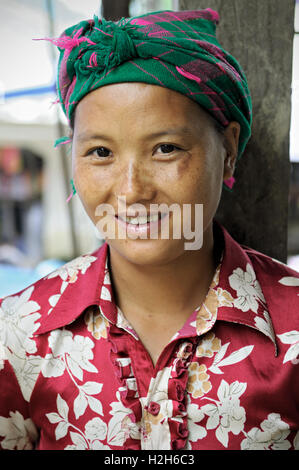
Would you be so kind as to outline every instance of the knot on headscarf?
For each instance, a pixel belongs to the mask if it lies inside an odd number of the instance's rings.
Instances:
[[[114,30],[112,47],[113,51],[113,56],[111,64],[113,66],[118,65],[123,62],[137,56],[135,46],[128,32],[120,28]]]
[[[92,43],[86,43],[82,49],[80,55],[80,60],[76,65],[78,71],[87,76],[92,72],[100,74],[125,62],[137,56],[137,52],[133,40],[130,35],[130,29],[125,29],[120,25],[103,20],[101,24],[97,20],[98,26],[94,26],[91,36]]]

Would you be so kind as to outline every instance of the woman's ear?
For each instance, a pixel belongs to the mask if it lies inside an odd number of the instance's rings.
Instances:
[[[238,153],[239,142],[240,130],[240,123],[233,121],[227,126],[223,132],[224,140],[224,144],[226,151],[226,156],[224,162],[224,166],[223,181],[227,180],[233,177],[236,162]]]

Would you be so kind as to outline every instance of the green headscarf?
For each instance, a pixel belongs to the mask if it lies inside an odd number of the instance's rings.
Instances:
[[[245,75],[237,60],[221,47],[216,37],[216,26],[219,21],[218,13],[210,9],[192,11],[161,11],[131,18],[124,18],[117,22],[107,21],[96,16],[90,20],[83,21],[69,28],[57,39],[48,39],[57,46],[60,52],[57,84],[59,99],[66,116],[70,122],[79,101],[88,93],[105,85],[123,82],[142,82],[166,87],[181,93],[195,101],[211,115],[224,128],[232,121],[238,121],[241,127],[238,158],[242,155],[251,134],[252,106],[250,93]],[[231,181],[228,186],[233,186]]]

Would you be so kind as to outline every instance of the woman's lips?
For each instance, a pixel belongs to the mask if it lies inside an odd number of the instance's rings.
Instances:
[[[165,223],[166,217],[170,215],[166,213],[164,214],[159,214],[158,220],[151,221],[144,223],[133,224],[125,220],[125,216],[120,216],[116,215],[117,222],[123,230],[125,230],[128,236],[132,235],[134,238],[138,238],[138,236],[142,236],[145,238],[150,238],[150,234],[151,235],[157,234],[161,226],[162,219]]]

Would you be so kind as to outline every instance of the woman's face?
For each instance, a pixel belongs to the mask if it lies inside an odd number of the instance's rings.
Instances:
[[[147,215],[160,211],[151,209],[163,203],[165,208],[175,204],[181,211],[181,225],[187,221],[182,217],[184,204],[191,208],[188,222],[191,229],[199,231],[196,219],[195,204],[203,204],[202,232],[204,238],[211,235],[212,221],[220,200],[223,180],[232,176],[234,157],[237,153],[238,133],[238,123],[232,123],[222,136],[216,131],[212,118],[194,102],[179,93],[163,87],[139,83],[122,83],[102,87],[86,95],[77,105],[73,136],[73,176],[76,189],[88,215],[98,227],[105,219],[110,228],[110,233],[105,237],[111,248],[130,261],[137,264],[164,264],[182,255],[186,240],[182,226],[182,238],[175,238],[172,234],[177,215],[172,212],[161,210],[164,219],[143,224],[145,220],[139,219],[139,225],[134,225],[135,220],[125,219],[125,215],[138,215],[135,204],[141,204]],[[161,223],[168,224],[170,236],[167,240],[161,236]],[[102,204],[108,204],[113,210],[110,215],[101,211]],[[228,148],[232,151],[230,163],[227,158]],[[154,239],[149,233],[155,233]]]

